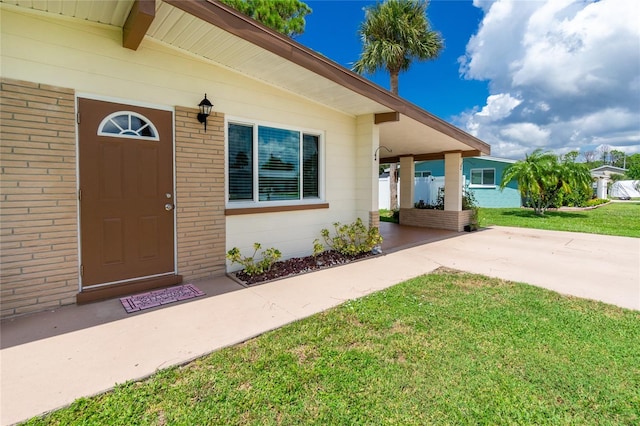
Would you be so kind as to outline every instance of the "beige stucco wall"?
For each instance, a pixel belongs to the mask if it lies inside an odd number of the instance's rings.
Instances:
[[[323,133],[325,156],[325,201],[329,203],[329,209],[230,216],[226,216],[226,249],[237,246],[245,252],[250,250],[254,242],[280,249],[286,258],[311,253],[313,239],[318,238],[320,230],[336,221],[351,222],[359,215],[366,223],[371,206],[376,207],[374,186],[368,188],[370,182],[376,182],[369,174],[363,178],[360,174],[366,168],[363,161],[373,156],[375,138],[363,138],[357,134],[375,133],[370,129],[358,129],[357,118],[328,108],[290,92],[238,74],[234,71],[146,38],[137,51],[122,48],[120,28],[63,17],[55,17],[2,4],[1,47],[3,77],[73,89],[78,96],[98,97],[107,100],[153,106],[194,108],[206,92],[214,104],[214,110],[224,115],[278,125],[318,130]]]

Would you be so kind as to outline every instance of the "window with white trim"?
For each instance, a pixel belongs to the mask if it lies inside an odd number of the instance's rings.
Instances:
[[[157,129],[151,121],[141,114],[130,111],[119,111],[111,114],[103,119],[98,128],[98,136],[120,137],[151,140],[157,141],[159,138]]]
[[[470,174],[470,186],[495,186],[495,169],[491,168],[486,168],[484,169],[471,169]]]
[[[264,125],[229,122],[227,128],[228,156],[227,160],[228,182],[228,202],[261,203],[274,202],[289,203],[304,202],[321,199],[321,182],[320,163],[322,154],[320,133],[280,128]]]

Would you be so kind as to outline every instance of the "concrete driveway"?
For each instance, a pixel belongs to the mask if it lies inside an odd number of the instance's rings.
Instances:
[[[489,229],[415,248],[427,259],[452,268],[530,284],[552,290],[567,295],[596,300],[626,308],[640,310],[640,239],[636,238],[506,227],[493,227]]]
[[[102,307],[115,302],[108,301],[82,307],[72,306],[60,310],[2,322],[2,335],[27,333],[30,327],[56,327],[57,317],[69,312],[80,325],[86,320],[89,325],[49,336],[41,336],[6,347],[0,351],[1,384],[0,424],[11,424],[66,405],[79,397],[93,395],[110,389],[117,383],[143,378],[162,368],[184,363],[218,349],[238,343],[288,323],[436,269],[443,266],[536,285],[570,295],[598,300],[630,309],[640,309],[640,239],[512,228],[496,227],[402,250],[368,260],[253,287],[142,312],[102,323],[87,320],[87,316],[97,316]]]

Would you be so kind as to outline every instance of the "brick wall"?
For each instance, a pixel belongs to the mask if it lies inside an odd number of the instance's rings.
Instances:
[[[202,125],[196,120],[198,110],[176,107],[175,117],[176,149],[176,196],[178,259],[178,271],[187,280],[225,274],[225,235],[226,231],[225,218],[224,141],[224,115],[213,112],[208,119],[206,134]]]
[[[73,90],[20,81],[0,79],[0,139],[1,143],[0,162],[0,287],[1,291],[0,316],[5,317],[48,309],[75,302],[75,295],[78,291],[77,236],[75,103]]]
[[[451,211],[427,209],[413,209],[400,209],[400,217],[399,221],[401,225],[424,227],[452,230],[460,232],[464,230],[464,226],[469,224],[473,213],[473,210]]]
[[[378,210],[374,211],[370,211],[369,214],[369,226],[372,227],[379,227],[380,225],[380,215]]]

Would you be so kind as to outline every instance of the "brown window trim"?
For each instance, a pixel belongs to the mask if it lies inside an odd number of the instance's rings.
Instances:
[[[241,208],[229,208],[225,209],[225,216],[252,214],[277,212],[298,211],[302,210],[325,209],[329,208],[329,203],[318,203],[316,204],[307,204],[295,205],[275,206],[257,207]]]

